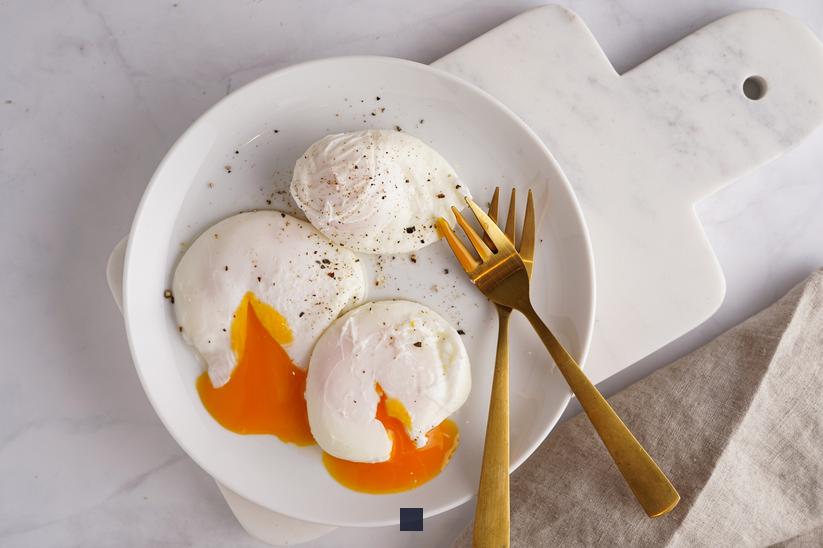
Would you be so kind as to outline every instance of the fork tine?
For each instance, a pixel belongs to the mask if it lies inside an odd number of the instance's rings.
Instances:
[[[491,218],[486,215],[470,198],[466,197],[466,201],[483,229],[495,245],[498,251],[502,251],[508,249],[514,251],[514,247],[503,232]],[[484,262],[487,257],[481,257]]]
[[[488,214],[492,221],[496,223],[498,218],[499,200],[500,187],[496,187],[489,207]],[[484,231],[483,240],[487,245],[490,249],[495,249],[494,244]]]
[[[482,239],[468,223],[455,206],[451,207],[458,223],[463,230],[480,257],[481,262],[488,260],[493,254],[490,248],[484,243]],[[478,207],[467,197],[467,201],[473,210]],[[496,227],[482,211],[480,213],[493,225]],[[490,238],[495,241],[494,237],[490,233]],[[474,216],[477,216],[476,211]]]
[[[448,222],[440,216],[436,221],[437,228],[441,234],[446,240],[461,265],[466,272],[473,272],[480,264],[457,236],[451,228]]]
[[[529,274],[531,274],[533,263],[535,244],[535,236],[536,226],[533,195],[530,188],[528,194],[526,210],[521,236],[519,252]]]
[[[512,188],[506,224],[504,232],[513,245],[515,245],[516,238],[515,234],[516,230],[516,189]],[[492,220],[496,220],[496,218]]]

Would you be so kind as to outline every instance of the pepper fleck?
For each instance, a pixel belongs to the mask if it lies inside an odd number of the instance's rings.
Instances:
[[[419,348],[422,347],[422,342],[418,341],[418,342],[413,343],[414,346]]]

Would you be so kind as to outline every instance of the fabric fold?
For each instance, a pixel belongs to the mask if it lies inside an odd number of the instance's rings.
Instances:
[[[559,426],[511,479],[512,546],[763,546],[780,543],[791,546],[823,542],[823,272],[818,271],[779,301],[698,350],[661,369],[610,398],[610,402],[668,475],[681,494],[681,502],[671,514],[657,519],[646,518],[583,413]],[[455,547],[471,545],[471,528],[459,535]]]

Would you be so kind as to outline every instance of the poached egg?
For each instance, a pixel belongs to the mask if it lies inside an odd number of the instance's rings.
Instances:
[[[460,336],[448,322],[431,309],[411,301],[395,300],[366,303],[347,313],[333,323],[319,339],[312,355],[307,379],[306,396],[310,426],[315,439],[325,452],[336,458],[361,463],[377,463],[390,461],[398,435],[407,437],[413,449],[425,448],[430,441],[430,433],[466,401],[471,387],[470,363]],[[392,435],[379,414],[381,406],[384,417],[395,418],[403,427]]]
[[[433,149],[415,137],[401,131],[369,129],[361,131],[328,135],[313,144],[296,162],[291,185],[291,194],[310,222],[331,240],[353,250],[371,254],[412,252],[439,239],[434,221],[439,217],[451,218],[450,206],[463,208],[469,192],[446,160]]]
[[[228,429],[241,433],[271,433],[284,440],[304,445],[313,442],[308,426],[304,396],[306,371],[311,350],[321,333],[343,310],[362,300],[365,287],[363,274],[357,259],[351,252],[332,243],[307,223],[276,211],[258,211],[232,216],[209,228],[190,246],[178,264],[173,281],[174,306],[180,332],[205,363],[207,371],[198,379],[197,387],[204,404],[215,419]]]

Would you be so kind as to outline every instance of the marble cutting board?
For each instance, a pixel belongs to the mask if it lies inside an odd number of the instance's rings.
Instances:
[[[697,201],[795,145],[823,122],[823,44],[800,22],[776,10],[751,10],[737,13],[711,23],[623,75],[618,75],[583,22],[572,12],[560,6],[546,6],[523,13],[432,64],[461,77],[490,92],[520,116],[544,140],[573,185],[590,230],[595,259],[597,291],[596,327],[586,369],[594,382],[602,381],[705,321],[722,302],[725,280],[693,208]],[[293,544],[321,536],[334,528],[297,521],[261,508],[220,486],[235,515],[250,534],[271,544]],[[124,238],[110,256],[107,278],[116,300],[120,302]]]
[[[433,65],[473,82],[515,111],[544,141],[573,185],[589,229],[595,260],[597,296],[595,330],[586,369],[594,382],[600,382],[689,331],[707,319],[721,305],[726,287],[723,275],[693,207],[696,202],[799,143],[823,122],[823,45],[803,23],[779,11],[759,9],[734,13],[701,29],[622,75],[617,73],[579,16],[561,6],[546,6],[521,14],[441,59]],[[759,101],[745,96],[742,83],[752,76],[750,92],[761,92]]]

